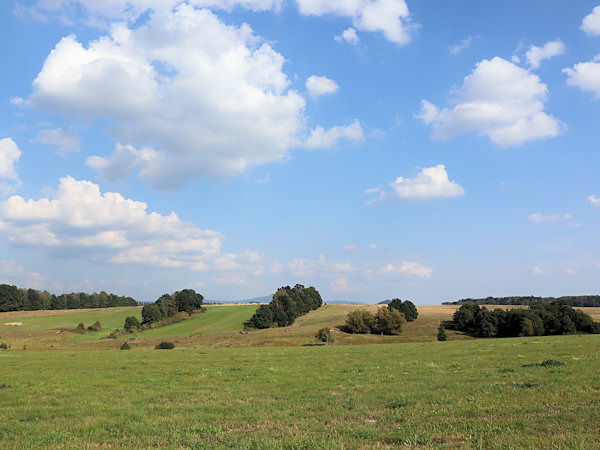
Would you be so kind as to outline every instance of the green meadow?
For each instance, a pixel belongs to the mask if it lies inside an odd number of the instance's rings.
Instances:
[[[76,326],[83,316],[86,327],[96,320],[109,323],[113,315],[129,316],[135,308],[78,312],[47,312],[46,319],[31,313],[1,313],[0,322],[23,320],[23,327],[1,327],[0,341],[10,344],[12,349],[0,352],[0,448],[164,447],[173,448],[366,448],[379,447],[596,448],[600,431],[600,335],[580,335],[478,340],[449,330],[447,342],[435,341],[438,322],[450,318],[454,306],[419,307],[420,319],[407,325],[401,336],[351,336],[340,331],[345,314],[358,306],[331,304],[306,315],[289,328],[242,332],[242,324],[257,306],[210,306],[206,312],[169,326],[114,340],[102,338],[102,332],[79,335],[54,329]],[[314,335],[322,326],[330,326],[337,343],[331,346],[316,346]],[[175,350],[154,350],[154,345],[165,337],[176,344]],[[133,347],[128,351],[117,350],[125,340]],[[598,321],[598,310],[589,309]]]

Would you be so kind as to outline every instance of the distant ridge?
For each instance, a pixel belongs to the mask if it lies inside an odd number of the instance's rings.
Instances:
[[[238,304],[261,303],[269,303],[272,298],[272,294],[270,295],[264,296],[247,299],[239,300],[205,300],[203,304]]]
[[[362,305],[366,305],[369,304],[365,302],[353,301],[333,300],[334,301],[326,300],[325,299],[324,303],[331,304],[351,304]]]

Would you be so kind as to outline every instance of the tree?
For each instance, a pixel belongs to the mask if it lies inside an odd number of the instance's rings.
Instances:
[[[438,328],[437,340],[440,341],[446,341],[447,339],[447,337],[445,329],[443,325],[440,325]]]
[[[379,308],[375,316],[375,323],[372,332],[375,332],[387,335],[393,335],[400,334],[403,326],[406,322],[404,314],[397,310],[384,307]]]
[[[331,336],[331,332],[329,328],[325,327],[326,328],[321,328],[317,333],[315,337],[316,337],[317,341],[324,343],[328,345],[334,341],[334,340]]]
[[[184,311],[191,315],[195,310],[201,309],[203,300],[203,296],[197,293],[192,289],[185,289],[175,293],[175,300],[177,305],[177,309],[179,312]]]
[[[388,308],[391,310],[395,309],[404,314],[406,321],[410,322],[418,318],[418,312],[416,307],[411,301],[407,300],[403,302],[403,301],[397,298],[393,298],[388,304]]]
[[[141,313],[142,317],[142,324],[147,324],[157,322],[165,318],[159,306],[155,303],[151,303],[144,306]]]
[[[253,328],[261,329],[270,328],[273,324],[273,312],[269,305],[260,305],[255,313],[249,321],[249,326]]]
[[[361,309],[350,312],[347,316],[346,321],[346,327],[351,333],[366,334],[370,333],[374,326],[375,322],[375,318],[372,313],[365,309]]]

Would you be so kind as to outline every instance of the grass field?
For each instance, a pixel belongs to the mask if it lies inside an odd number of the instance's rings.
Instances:
[[[316,347],[191,349],[160,351],[134,346],[132,351],[104,350],[0,351],[0,448],[48,447],[119,447],[348,448],[400,446],[582,448],[597,448],[600,431],[600,337],[590,335],[373,345]],[[564,366],[526,366],[550,359],[561,361]]]

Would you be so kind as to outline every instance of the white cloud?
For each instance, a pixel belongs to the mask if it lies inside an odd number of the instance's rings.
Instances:
[[[356,270],[349,262],[330,262],[321,254],[318,259],[314,260],[306,258],[301,258],[295,259],[288,263],[281,264],[276,262],[270,272],[275,273],[286,271],[297,277],[314,276],[318,275],[323,276],[355,271]]]
[[[580,228],[584,227],[584,223],[578,222],[569,222],[568,225],[569,227],[574,228]]]
[[[369,247],[371,249],[376,249],[379,247],[375,244],[370,244]]]
[[[451,45],[448,47],[451,54],[455,55],[470,47],[472,45],[473,41],[473,36],[470,36],[453,45]]]
[[[531,46],[529,50],[526,52],[525,57],[529,66],[534,69],[537,69],[539,67],[542,60],[548,59],[558,55],[561,55],[565,53],[565,46],[563,42],[559,39],[547,42],[543,47]]]
[[[114,122],[109,131],[112,136],[123,144],[141,148],[155,148],[153,159],[160,159],[160,166],[151,171],[147,166],[142,174],[158,188],[170,189],[198,176],[236,175],[249,167],[283,159],[290,148],[299,144],[298,133],[303,130],[305,101],[298,93],[288,90],[289,80],[282,70],[284,58],[256,36],[247,24],[237,27],[225,25],[209,10],[199,10],[182,3],[175,11],[152,15],[148,22],[138,28],[129,28],[124,24],[114,25],[110,34],[90,43],[85,47],[72,35],[62,39],[47,58],[35,81],[30,103],[35,107],[74,116],[99,116]]]
[[[339,89],[339,87],[335,81],[326,77],[322,76],[310,76],[306,82],[306,87],[309,94],[312,98],[317,98],[323,95],[336,93]]]
[[[536,266],[532,268],[532,273],[535,275],[541,275],[545,274],[545,271],[539,267]]]
[[[571,219],[572,216],[569,214],[554,214],[544,215],[538,212],[539,213],[533,213],[528,216],[527,220],[534,223],[553,222],[567,221]]]
[[[410,13],[404,0],[297,0],[300,12],[306,15],[315,15],[320,16],[328,14],[352,18],[354,27],[361,31],[382,32],[388,40],[400,45],[405,44],[410,41],[412,31],[414,27],[410,18]]]
[[[319,149],[336,147],[341,139],[357,142],[362,141],[364,138],[363,130],[360,121],[356,120],[348,126],[335,126],[327,130],[319,126],[312,130],[305,142],[305,147],[309,149]]]
[[[444,165],[440,164],[436,166],[422,169],[415,178],[405,178],[400,176],[394,181],[390,185],[392,189],[388,192],[378,189],[368,191],[373,192],[380,192],[379,196],[367,203],[373,203],[396,199],[403,200],[417,200],[444,197],[454,197],[464,195],[464,188],[454,181],[450,181]]]
[[[353,45],[357,45],[359,43],[360,39],[357,34],[356,29],[350,27],[342,32],[340,35],[334,37],[334,40],[339,43],[346,42]]]
[[[567,84],[572,87],[576,87],[583,91],[590,91],[594,93],[595,99],[600,98],[600,54],[595,56],[592,61],[584,62],[576,64],[571,68],[565,68],[561,71],[567,75]]]
[[[21,157],[21,151],[15,142],[10,138],[0,139],[0,194],[13,192],[15,188],[19,187],[21,183],[15,169],[15,165]],[[10,184],[1,179],[12,180]]]
[[[343,275],[338,277],[331,281],[330,286],[332,292],[348,292],[352,291],[352,289],[348,280],[346,276]]]
[[[594,36],[600,36],[600,6],[596,6],[589,15],[586,16],[583,20],[581,27],[582,30],[589,35]]]
[[[595,195],[591,195],[587,197],[587,201],[593,206],[597,208],[600,208],[600,198],[597,198]]]
[[[429,279],[432,275],[433,269],[425,266],[417,262],[403,261],[400,266],[396,266],[389,264],[383,267],[379,271],[380,273],[386,275],[408,275],[423,278]]]
[[[342,248],[343,251],[354,251],[358,250],[358,246],[356,245],[343,245]]]
[[[122,197],[119,193],[101,193],[98,186],[88,181],[78,181],[70,177],[60,179],[60,183],[55,199],[45,198],[35,200],[14,196],[0,203],[0,233],[13,244],[27,246],[65,255],[77,255],[84,254],[94,260],[118,264],[139,264],[163,267],[180,267],[192,270],[202,270],[212,260],[220,256],[220,247],[223,236],[218,232],[199,229],[191,224],[182,222],[175,213],[165,216],[152,212],[147,212],[147,204]]]
[[[576,275],[577,273],[576,271],[570,268],[564,268],[563,271],[563,273],[567,275],[572,276]]]
[[[554,137],[560,133],[562,126],[561,122],[544,112],[544,103],[547,99],[547,86],[541,82],[538,76],[498,56],[490,60],[483,60],[477,64],[473,72],[465,78],[463,86],[456,91],[457,96],[453,107],[442,109],[423,99],[421,112],[417,116],[427,125],[433,125],[432,139],[450,139],[462,134],[475,131],[481,136],[488,136],[492,142],[502,147],[518,146],[528,141],[545,138]]]
[[[57,152],[61,154],[80,150],[80,140],[77,135],[66,133],[60,128],[50,129],[40,130],[37,135],[37,140],[41,143],[57,147]]]

